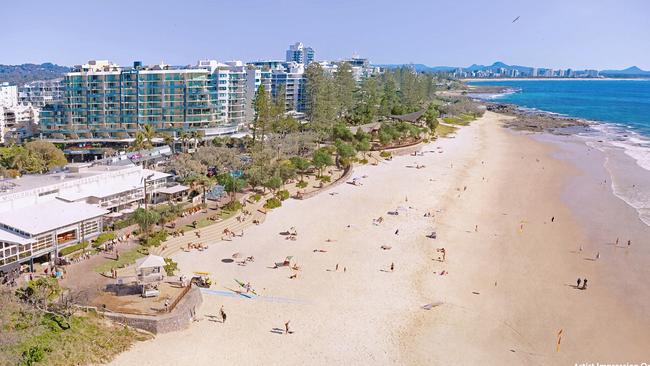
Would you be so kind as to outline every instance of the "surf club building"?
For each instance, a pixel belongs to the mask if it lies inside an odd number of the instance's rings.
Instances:
[[[35,259],[45,261],[54,260],[62,248],[94,238],[102,232],[105,221],[119,217],[126,213],[132,213],[142,202],[156,202],[163,193],[171,188],[188,188],[174,185],[172,175],[142,168],[136,165],[110,165],[70,164],[61,172],[39,175],[27,175],[12,179],[4,179],[0,181],[0,271],[6,273],[26,262],[32,267]]]

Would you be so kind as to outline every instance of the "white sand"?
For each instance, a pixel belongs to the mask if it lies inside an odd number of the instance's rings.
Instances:
[[[204,318],[185,331],[157,336],[154,340],[141,343],[115,360],[114,365],[249,364],[279,365],[322,364],[376,365],[381,364],[551,364],[586,361],[586,355],[611,356],[620,351],[633,357],[643,356],[643,321],[633,325],[626,317],[609,315],[617,324],[610,327],[617,337],[634,336],[634,342],[621,350],[607,347],[607,337],[589,334],[606,326],[585,327],[603,314],[593,311],[616,307],[598,287],[583,292],[563,285],[575,283],[574,268],[588,263],[566,249],[577,247],[582,233],[558,198],[562,180],[557,176],[573,174],[567,165],[549,160],[549,148],[526,137],[517,136],[497,126],[498,115],[487,113],[482,119],[459,131],[456,138],[439,140],[421,149],[428,152],[442,146],[443,153],[396,157],[390,162],[356,168],[352,177],[366,176],[362,186],[342,185],[306,201],[291,200],[272,212],[264,224],[247,229],[244,237],[213,245],[208,251],[174,254],[182,272],[209,271],[215,283],[211,290],[222,291],[239,288],[234,279],[249,282],[263,298],[251,300],[206,293],[198,316]],[[289,279],[292,270],[267,268],[291,254],[301,267],[297,279]],[[244,267],[220,261],[236,252],[255,256],[255,262]],[[293,226],[299,231],[298,241],[287,241],[278,233]],[[566,333],[561,352],[555,353],[555,332],[562,327]],[[225,324],[213,320],[222,304],[229,318]],[[447,248],[447,263],[437,262],[436,246]],[[293,335],[275,334],[290,319]],[[597,280],[597,270],[592,266],[579,272]],[[439,302],[443,303],[429,311],[421,309],[422,304]],[[424,236],[435,229],[439,236],[435,241]],[[372,225],[373,218],[384,216],[382,225]],[[401,205],[400,216],[386,215]],[[406,168],[417,163],[426,165],[425,169]],[[422,217],[427,210],[436,213],[434,218]],[[525,221],[523,234],[518,231],[521,219]],[[552,225],[547,222],[553,214],[558,221]],[[393,261],[395,272],[385,272]],[[391,250],[380,250],[381,245],[393,246]],[[313,249],[325,249],[327,253],[314,253]],[[450,275],[433,274],[446,269]]]

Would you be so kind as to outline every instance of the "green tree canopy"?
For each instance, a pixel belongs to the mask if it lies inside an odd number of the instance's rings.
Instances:
[[[312,161],[312,165],[316,167],[322,175],[322,171],[325,167],[333,165],[333,160],[330,152],[326,148],[322,148],[317,150],[313,153]]]
[[[149,233],[152,226],[159,222],[161,218],[158,212],[150,209],[138,208],[133,214],[133,218],[135,222],[139,225],[140,229],[145,233]]]

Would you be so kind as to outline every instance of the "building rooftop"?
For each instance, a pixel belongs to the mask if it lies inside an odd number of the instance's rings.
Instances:
[[[137,175],[129,175],[118,181],[98,182],[97,184],[80,186],[79,189],[59,194],[58,197],[66,201],[75,201],[89,197],[105,198],[113,195],[143,187],[145,177],[149,177],[148,180],[155,180],[171,176],[170,174],[155,171],[146,169],[143,169],[141,174]]]
[[[0,228],[0,241],[2,242],[20,244],[25,244],[34,242],[34,239],[29,238],[25,238],[21,236],[19,236],[13,233]]]
[[[109,212],[109,211],[84,202],[77,202],[69,203],[56,199],[50,201],[23,208],[0,213],[0,222],[3,224],[30,234],[34,235],[38,234],[101,216]]]
[[[149,179],[154,180],[171,176],[170,174],[144,169],[132,164],[126,165],[105,165],[85,166],[81,164],[74,164],[67,167],[67,171],[47,174],[26,175],[18,178],[0,180],[0,202],[12,201],[22,197],[32,195],[38,197],[46,196],[51,194],[55,197],[61,197],[68,201],[74,201],[87,197],[104,197],[143,186],[143,178],[153,174]],[[11,205],[11,209],[20,208]]]

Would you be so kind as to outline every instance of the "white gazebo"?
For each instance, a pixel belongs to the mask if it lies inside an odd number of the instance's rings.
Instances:
[[[159,256],[153,255],[148,255],[148,256],[138,259],[135,266],[136,274],[140,282],[145,283],[156,282],[164,280],[164,270],[165,262],[163,258]]]

